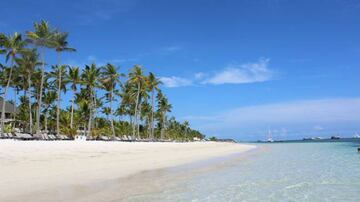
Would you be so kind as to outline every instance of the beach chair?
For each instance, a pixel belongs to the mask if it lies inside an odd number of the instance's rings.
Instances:
[[[101,136],[100,135],[99,140],[108,141],[110,140],[110,138],[106,136]]]
[[[35,138],[31,135],[26,133],[19,133],[17,132],[15,133],[16,139],[23,140],[32,140]]]
[[[56,139],[57,141],[57,137],[55,135],[51,134],[49,136],[49,140],[55,141]]]

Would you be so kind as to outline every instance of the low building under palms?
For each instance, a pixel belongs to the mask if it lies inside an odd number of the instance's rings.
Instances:
[[[6,101],[5,104],[5,118],[4,122],[6,123],[10,122],[14,120],[13,117],[14,114],[16,110],[16,108],[13,103]],[[4,100],[1,96],[0,99],[0,106],[4,105],[3,104],[3,100]],[[2,112],[2,107],[0,107],[0,115]]]

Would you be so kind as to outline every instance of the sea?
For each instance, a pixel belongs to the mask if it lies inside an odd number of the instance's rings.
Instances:
[[[357,150],[360,145],[360,139],[345,139],[347,140],[323,141],[268,143],[255,144],[257,149],[244,153],[190,165],[170,169],[159,172],[144,174],[144,182],[148,188],[144,192],[138,190],[136,195],[130,195],[122,200],[127,201],[243,201],[253,202],[258,201],[293,201],[316,202],[329,201],[360,202],[360,154]]]

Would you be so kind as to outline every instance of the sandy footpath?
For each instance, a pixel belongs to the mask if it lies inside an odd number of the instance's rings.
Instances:
[[[206,159],[228,155],[247,151],[256,147],[251,145],[227,143],[202,142],[186,143],[138,143],[116,142],[103,142],[99,141],[89,142],[61,141],[27,141],[0,140],[0,201],[62,201],[66,198],[67,192],[61,193],[62,187],[78,187],[78,189],[86,188],[86,185],[93,185],[99,182],[124,177],[145,171],[171,167]],[[57,195],[45,195],[50,190],[56,190]]]

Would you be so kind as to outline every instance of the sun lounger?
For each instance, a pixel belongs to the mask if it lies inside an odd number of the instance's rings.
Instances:
[[[7,133],[4,133],[2,136],[0,133],[0,139],[7,139],[8,138]]]
[[[35,138],[31,135],[26,133],[20,133],[16,132],[15,135],[16,139],[23,140],[32,140]]]
[[[57,140],[56,136],[54,135],[48,135],[49,140]]]

